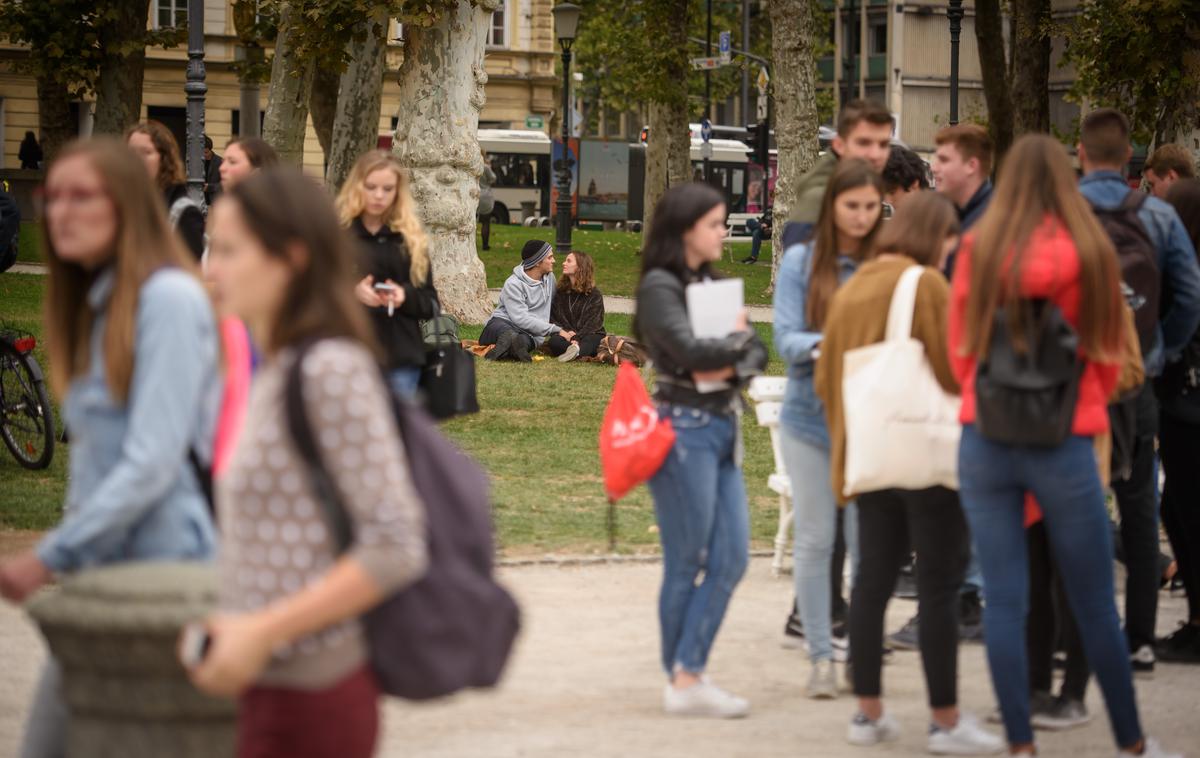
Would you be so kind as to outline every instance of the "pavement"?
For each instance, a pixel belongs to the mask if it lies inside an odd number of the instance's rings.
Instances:
[[[524,607],[524,627],[503,683],[493,691],[467,693],[428,705],[387,700],[379,757],[449,758],[684,757],[822,758],[925,755],[926,697],[918,654],[898,651],[883,672],[887,708],[898,718],[903,732],[900,741],[871,748],[855,748],[845,743],[845,728],[856,706],[849,694],[832,701],[810,701],[802,694],[809,668],[802,653],[779,645],[784,618],[793,597],[789,579],[772,578],[768,558],[755,558],[735,594],[713,652],[708,673],[723,686],[750,699],[753,711],[747,720],[728,722],[671,719],[662,715],[656,607],[661,565],[650,561],[591,565],[528,565],[503,567],[499,573]],[[14,754],[36,674],[45,654],[39,634],[17,608],[0,606],[0,757]],[[1200,719],[1195,719],[1200,667],[1159,664],[1154,680],[1136,682],[1145,730],[1168,746],[1200,758]],[[1040,755],[1085,758],[1115,755],[1101,698],[1093,683],[1086,703],[1096,717],[1088,726],[1065,733],[1038,733]],[[982,645],[968,643],[959,653],[960,704],[982,718],[995,707]],[[1163,594],[1159,614],[1159,631],[1169,632],[1185,616],[1184,600]],[[916,609],[912,601],[892,600],[887,628],[897,629]]]

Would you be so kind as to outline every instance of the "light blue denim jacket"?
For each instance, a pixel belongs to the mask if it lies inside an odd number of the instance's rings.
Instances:
[[[1158,266],[1163,280],[1163,297],[1170,293],[1170,307],[1160,319],[1156,345],[1143,356],[1146,373],[1151,377],[1159,376],[1167,362],[1174,362],[1196,332],[1200,319],[1200,272],[1194,247],[1174,208],[1158,198],[1148,196],[1137,215],[1158,251]],[[1103,170],[1089,174],[1080,181],[1080,191],[1096,207],[1107,209],[1116,208],[1132,190],[1118,172]]]
[[[813,374],[815,366],[814,350],[823,338],[822,332],[810,330],[805,314],[808,288],[813,262],[814,244],[809,241],[795,244],[787,248],[777,274],[774,301],[773,341],[777,352],[788,365],[788,378],[780,423],[792,435],[823,448],[830,447],[823,403],[815,393]],[[847,256],[838,256],[838,283],[843,285],[858,268],[858,262]]]
[[[87,371],[71,382],[62,410],[71,438],[68,488],[63,522],[40,542],[36,555],[54,572],[69,572],[96,565],[133,560],[208,560],[214,552],[215,533],[206,502],[187,455],[193,449],[205,463],[211,458],[212,436],[221,393],[217,364],[218,339],[215,321],[206,292],[194,278],[181,270],[167,268],[150,275],[140,290],[136,318],[133,371],[127,404],[115,401],[105,378],[103,339],[115,274],[110,268],[98,276],[86,298],[95,315],[89,341],[90,361]]]

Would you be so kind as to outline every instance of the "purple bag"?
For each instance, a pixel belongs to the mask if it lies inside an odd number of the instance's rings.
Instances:
[[[394,595],[366,614],[364,620],[372,668],[384,693],[411,700],[427,700],[452,694],[462,689],[494,686],[500,678],[520,625],[520,612],[512,596],[493,579],[493,531],[487,474],[473,460],[451,443],[422,408],[393,397],[394,411],[416,491],[427,506],[429,566],[423,578]],[[303,404],[301,363],[310,344],[300,349],[288,375],[285,391],[287,421],[294,444],[310,469],[313,486],[341,553],[352,543],[353,529],[335,484],[323,465]]]

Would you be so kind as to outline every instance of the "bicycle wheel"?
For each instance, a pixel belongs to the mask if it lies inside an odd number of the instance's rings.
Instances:
[[[55,436],[52,408],[41,372],[32,356],[20,353],[10,345],[0,342],[0,437],[21,466],[30,469],[45,469],[49,464],[53,455]]]

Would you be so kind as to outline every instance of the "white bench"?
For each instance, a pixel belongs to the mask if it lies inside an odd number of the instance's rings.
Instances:
[[[774,552],[772,564],[772,574],[777,577],[784,572],[784,556],[792,531],[793,512],[792,501],[792,487],[783,462],[781,442],[780,418],[787,378],[782,376],[758,376],[751,381],[748,393],[754,404],[758,424],[768,429],[772,445],[774,464],[774,471],[768,478],[768,487],[779,496],[779,523],[774,542]]]

